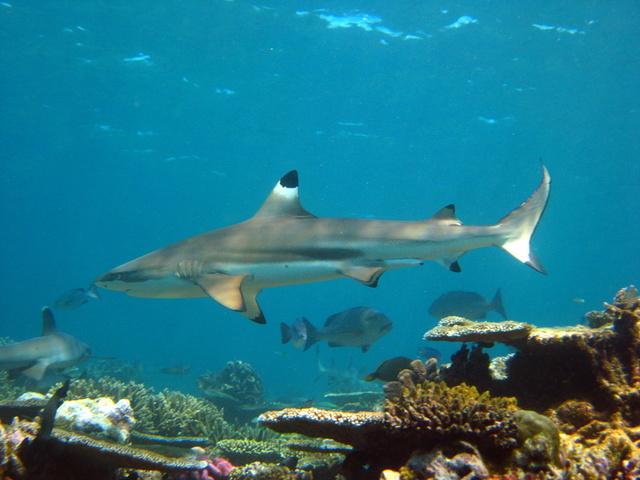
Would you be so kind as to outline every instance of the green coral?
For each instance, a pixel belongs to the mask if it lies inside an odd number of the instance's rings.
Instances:
[[[181,393],[176,391],[164,390],[158,393],[143,384],[132,382],[123,382],[114,378],[106,377],[98,379],[82,379],[72,382],[67,399],[109,397],[115,400],[125,398],[129,399],[137,421],[135,429],[143,432],[168,436],[205,436],[215,441],[221,439],[242,435],[242,431],[235,428],[224,420],[222,411],[210,402],[204,399]]]
[[[23,389],[16,386],[10,379],[7,371],[0,370],[0,402],[4,401],[8,401],[15,400],[22,392],[23,394]]]
[[[254,462],[279,462],[288,457],[292,456],[292,452],[280,441],[275,440],[269,441],[262,441],[250,439],[225,439],[217,442],[216,447],[217,452],[222,456],[228,458],[233,464],[242,465]]]
[[[560,465],[560,433],[558,428],[550,418],[529,410],[521,410],[514,413],[514,417],[518,430],[519,447],[513,451],[512,459],[519,466],[525,468],[529,471],[546,471],[550,465]]]

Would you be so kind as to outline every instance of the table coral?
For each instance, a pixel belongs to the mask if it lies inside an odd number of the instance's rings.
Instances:
[[[640,424],[640,300],[637,289],[632,286],[619,291],[611,304],[606,304],[602,315],[612,321],[609,325],[598,328],[589,328],[585,326],[530,328],[525,337],[514,339],[503,339],[498,332],[487,335],[494,328],[484,329],[483,342],[499,341],[513,346],[518,350],[506,361],[507,378],[499,379],[491,378],[485,357],[477,352],[473,359],[464,346],[454,358],[452,367],[440,369],[441,376],[450,384],[465,382],[489,389],[493,394],[515,396],[520,404],[528,408],[544,410],[571,399],[590,402],[597,411],[610,415],[619,412],[628,426]],[[437,337],[441,340],[459,340],[454,322],[450,336],[442,332]],[[485,325],[486,321],[465,323],[465,327]],[[481,350],[482,346],[474,348]]]

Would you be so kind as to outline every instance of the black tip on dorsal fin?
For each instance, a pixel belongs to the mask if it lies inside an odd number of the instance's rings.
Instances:
[[[455,204],[449,204],[439,210],[433,215],[432,219],[447,220],[452,220],[459,221],[456,216],[455,208]]]
[[[299,183],[298,174],[297,170],[292,170],[284,175],[279,182],[282,187],[287,188],[298,188]]]
[[[252,321],[259,324],[266,324],[266,320],[262,312],[260,312],[260,314],[258,316],[251,318]]]
[[[450,271],[458,273],[461,272],[461,268],[458,262],[459,261],[454,261],[449,265],[449,269]]]
[[[53,315],[53,311],[47,306],[42,308],[42,319],[43,323],[42,330],[42,335],[44,336],[53,333],[56,329],[55,320]]]

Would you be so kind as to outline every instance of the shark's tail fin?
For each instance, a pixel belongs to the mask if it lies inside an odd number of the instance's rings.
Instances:
[[[506,320],[507,318],[507,314],[503,305],[501,293],[501,289],[498,289],[496,292],[494,297],[490,305],[491,309],[495,311],[499,314]]]
[[[502,231],[503,242],[498,245],[523,263],[542,273],[546,273],[543,267],[530,249],[530,240],[545,209],[549,195],[551,178],[547,170],[543,165],[543,176],[539,185],[532,195],[521,205],[500,220],[496,226]]]

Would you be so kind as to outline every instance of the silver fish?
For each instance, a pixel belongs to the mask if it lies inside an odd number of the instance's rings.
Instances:
[[[91,351],[88,345],[69,335],[56,330],[54,317],[50,308],[44,307],[42,311],[43,325],[42,336],[29,339],[0,347],[0,369],[9,370],[19,370],[23,374],[32,379],[37,381],[41,380],[48,371],[63,369],[77,364],[89,357]]]
[[[332,347],[346,346],[362,348],[363,353],[367,351],[372,344],[391,330],[392,326],[391,320],[379,311],[363,306],[352,308],[328,317],[323,327],[319,330],[305,318],[301,318],[295,321],[291,326],[281,323],[281,340],[283,344],[291,341],[294,346],[306,350],[318,341],[326,341]]]
[[[290,171],[280,179],[263,205],[253,217],[245,222],[199,235],[155,251],[117,267],[99,277],[95,282],[99,287],[125,292],[131,296],[161,298],[190,298],[207,296],[258,323],[266,322],[256,298],[259,292],[265,288],[349,277],[371,287],[377,286],[380,277],[389,269],[421,265],[426,260],[434,260],[457,272],[461,270],[457,259],[469,250],[498,245],[523,263],[542,273],[543,269],[530,250],[530,240],[547,203],[550,187],[550,177],[544,166],[542,180],[529,199],[495,224],[483,226],[466,226],[456,217],[454,205],[445,206],[429,219],[414,221],[378,220],[339,218],[319,218],[304,209],[299,200],[297,171]]]
[[[485,319],[488,312],[495,311],[507,320],[507,314],[504,308],[500,289],[498,289],[493,299],[490,303],[482,296],[476,292],[466,291],[451,291],[444,294],[437,298],[429,308],[429,314],[434,317],[440,319],[449,316],[459,316],[474,320]]]
[[[74,309],[79,307],[86,303],[91,299],[100,299],[96,285],[92,285],[88,288],[77,288],[69,290],[58,297],[54,302],[54,309]]]

